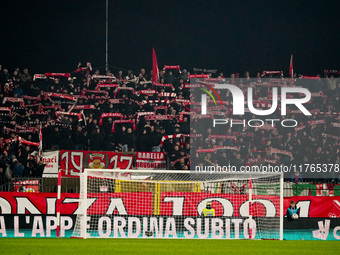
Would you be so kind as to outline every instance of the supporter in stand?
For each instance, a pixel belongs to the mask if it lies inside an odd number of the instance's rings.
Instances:
[[[0,153],[0,186],[6,182],[6,179],[5,174],[7,166],[6,165],[5,158],[3,153]]]
[[[32,174],[33,177],[36,177],[41,178],[45,167],[47,165],[43,163],[42,159],[40,159],[38,163],[34,169],[35,170]]]
[[[87,145],[87,140],[85,135],[81,126],[77,126],[76,132],[75,130],[72,135],[72,140],[74,145],[74,149],[77,150],[84,150]]]
[[[297,171],[291,175],[290,181],[295,183],[300,182],[302,182],[302,177],[300,172],[298,171]]]
[[[24,165],[23,167],[22,162],[16,159],[13,160],[14,165],[13,170],[13,177],[22,177],[23,175],[24,169]]]
[[[34,167],[32,163],[31,162],[27,162],[24,169],[23,176],[23,177],[28,178],[29,178],[33,177]]]
[[[102,133],[99,127],[100,126],[96,126],[94,130],[90,136],[89,143],[90,143],[89,145],[90,149],[94,151],[98,151],[102,150],[104,143],[104,138]]]

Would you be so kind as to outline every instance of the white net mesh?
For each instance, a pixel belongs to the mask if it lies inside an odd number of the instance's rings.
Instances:
[[[93,237],[127,237],[131,238],[144,237],[169,238],[212,238],[241,239],[245,238],[264,239],[280,239],[280,174],[202,174],[186,172],[160,171],[144,171],[140,170],[124,173],[118,170],[87,170],[80,178],[81,191],[80,196],[81,213],[77,217],[73,237]],[[87,218],[86,229],[84,222],[85,214]]]

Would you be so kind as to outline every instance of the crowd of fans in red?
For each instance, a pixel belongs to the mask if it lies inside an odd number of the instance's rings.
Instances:
[[[281,164],[309,162],[340,164],[339,135],[340,83],[331,73],[326,80],[311,79],[308,86],[313,95],[309,108],[313,113],[312,118],[295,113],[293,109],[286,118],[297,119],[300,127],[287,129],[244,128],[240,126],[231,128],[219,127],[219,133],[236,137],[228,139],[211,139],[211,135],[218,134],[210,128],[202,130],[190,126],[190,112],[199,111],[196,105],[191,105],[189,72],[176,66],[168,66],[161,72],[158,82],[152,82],[153,72],[148,73],[143,67],[139,72],[128,71],[108,72],[102,74],[88,63],[82,68],[81,63],[73,73],[49,73],[32,75],[27,68],[8,71],[0,66],[0,82],[1,86],[0,101],[0,175],[2,180],[12,177],[40,177],[44,168],[41,161],[36,162],[33,152],[38,151],[40,127],[42,128],[43,150],[82,150],[123,152],[128,151],[166,151],[172,169],[190,169],[190,148],[197,148],[203,152],[196,154],[201,163],[215,165],[219,162],[238,166],[270,161],[274,164]],[[228,78],[224,78],[223,73],[209,74],[217,82],[233,83],[238,86],[251,83],[248,72],[242,77],[235,73]],[[259,100],[268,96],[268,86],[257,86],[254,99]],[[222,150],[217,153],[203,151],[218,145],[236,147],[232,150]],[[220,91],[221,99],[227,102],[232,99],[229,92]],[[305,79],[295,78],[297,85],[304,85]],[[301,175],[292,175],[292,181],[301,181]],[[261,82],[262,76],[258,72],[255,82]],[[272,148],[289,153],[272,153]],[[249,119],[256,118],[249,113],[244,118]],[[334,173],[333,180],[338,180],[339,174]],[[227,116],[226,109],[219,109]]]

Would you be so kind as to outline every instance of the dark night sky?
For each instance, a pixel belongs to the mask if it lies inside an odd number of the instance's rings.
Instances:
[[[199,1],[146,1],[110,0],[110,29],[109,45],[110,51],[109,64],[126,69],[138,70],[142,67],[150,69],[152,65],[152,46],[156,49],[159,67],[165,64],[179,64],[183,67],[190,69],[194,67],[216,68],[228,75],[233,72],[243,73],[249,69],[253,76],[256,71],[269,70],[283,70],[287,76],[289,66],[290,54],[294,53],[294,71],[308,75],[315,75],[329,68],[340,68],[339,62],[340,22],[339,17],[340,1]],[[105,0],[61,1],[12,1],[1,2],[0,17],[1,30],[0,35],[0,64],[11,69],[17,65],[21,67],[29,67],[32,72],[68,72],[74,70],[79,60],[84,62],[89,61],[96,67],[105,65]]]

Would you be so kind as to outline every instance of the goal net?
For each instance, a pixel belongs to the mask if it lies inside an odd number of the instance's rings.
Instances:
[[[145,170],[120,170],[86,169],[80,176],[80,212],[77,216],[73,237],[90,238],[182,238],[215,239],[219,238],[230,239],[283,239],[283,203],[282,174],[240,174],[221,173],[211,174],[195,173],[188,171]]]

